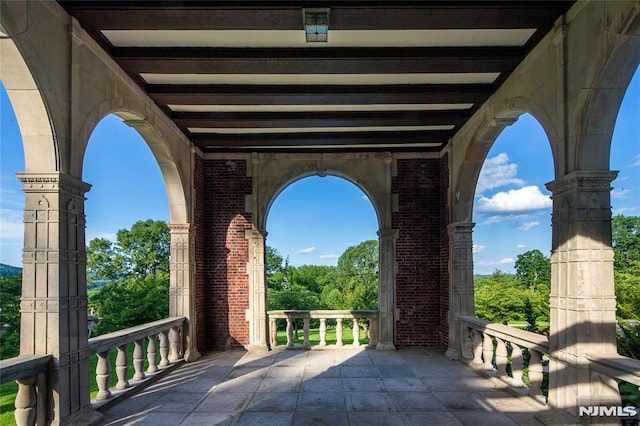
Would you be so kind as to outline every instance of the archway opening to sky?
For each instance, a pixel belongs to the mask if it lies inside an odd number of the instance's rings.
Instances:
[[[19,125],[10,100],[3,85],[0,80],[0,211],[0,255],[0,263],[16,267],[22,267],[22,250],[24,242],[24,227],[23,220],[25,199],[21,183],[16,176],[17,172],[25,171],[25,161],[21,135]]]
[[[617,177],[612,183],[611,197],[612,215],[612,232],[614,252],[614,280],[617,303],[617,317],[624,320],[640,320],[640,257],[637,240],[640,236],[640,121],[640,67],[638,67],[628,86],[620,107],[613,132],[610,156],[610,169],[619,172]],[[625,355],[630,355],[626,350],[625,340],[621,338],[618,350]]]
[[[272,203],[268,213],[266,229],[268,233],[266,241],[267,263],[267,288],[268,310],[370,310],[378,308],[378,285],[379,253],[377,232],[379,228],[376,212],[368,196],[357,186],[345,179],[334,176],[319,177],[313,176],[298,180],[286,187]]]
[[[494,142],[485,160],[477,182],[473,213],[475,226],[473,234],[475,308],[477,317],[498,323],[505,323],[543,333],[549,326],[549,301],[550,285],[551,215],[552,201],[545,185],[554,179],[553,157],[548,139],[541,125],[531,114],[523,113],[515,123],[505,129]]]
[[[167,224],[169,219],[169,207],[165,185],[159,166],[148,145],[135,129],[127,125],[114,113],[103,118],[92,132],[85,154],[83,166],[83,181],[92,185],[85,203],[87,255],[87,278],[89,294],[89,305],[101,320],[95,330],[96,334],[109,332],[168,317],[168,307],[170,235]]]

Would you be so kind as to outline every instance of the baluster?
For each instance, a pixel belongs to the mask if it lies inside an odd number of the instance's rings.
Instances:
[[[172,327],[169,332],[169,341],[170,345],[169,360],[170,362],[174,362],[178,361],[181,357],[180,355],[181,351],[181,338],[180,331],[178,327]]]
[[[293,325],[293,321],[291,318],[287,317],[286,322],[287,342],[286,346],[288,347],[292,347],[293,345],[294,338]]]
[[[47,371],[38,373],[36,387],[37,385],[36,400],[36,425],[43,425],[47,424],[48,410],[49,392],[48,375]]]
[[[476,330],[472,330],[473,336],[473,364],[482,365],[483,363],[482,357],[483,353],[482,337],[482,333]]]
[[[168,359],[169,347],[168,330],[164,330],[159,335],[159,348],[161,359],[159,366],[164,368],[170,364]]]
[[[339,346],[343,346],[343,319],[341,318],[337,318],[336,321],[336,345]]]
[[[463,326],[462,328],[461,343],[461,357],[464,359],[469,359],[473,360],[473,330],[467,327]]]
[[[512,350],[511,357],[512,381],[512,386],[517,387],[525,387],[524,383],[522,379],[523,369],[524,366],[523,363],[524,360],[522,350],[517,344],[511,343]]]
[[[127,377],[129,368],[128,343],[117,347],[116,366],[116,373],[118,380],[116,385],[116,389],[121,390],[126,389],[130,386]]]
[[[357,318],[353,318],[353,328],[352,332],[353,338],[353,346],[360,346],[359,337],[360,332],[358,319]]]
[[[326,328],[326,318],[321,318],[320,321],[320,327],[319,332],[320,336],[320,341],[319,345],[321,346],[325,346],[327,345],[326,340],[327,329]]]
[[[96,396],[96,400],[105,400],[111,398],[111,393],[109,389],[110,378],[111,370],[109,359],[109,354],[110,350],[97,354],[98,358],[96,369],[96,383],[99,391]]]
[[[377,316],[370,318],[369,331],[369,347],[376,347],[379,341],[378,328],[379,321]]]
[[[18,386],[18,391],[15,400],[15,409],[14,416],[16,421],[16,425],[21,426],[29,426],[35,424],[36,414],[36,394],[35,385],[37,377],[34,375],[17,380]]]
[[[483,365],[483,369],[488,371],[493,369],[492,358],[493,360],[493,342],[492,337],[485,333],[483,335],[483,358],[484,362]]]
[[[269,318],[269,326],[270,344],[272,348],[278,347],[277,346],[277,322],[275,318]]]
[[[133,362],[135,372],[133,378],[135,380],[144,380],[146,376],[143,371],[144,365],[144,347],[143,345],[144,339],[134,341]]]
[[[153,335],[148,337],[147,356],[148,364],[147,373],[156,373],[159,369],[158,370],[157,353],[157,335]]]
[[[310,347],[309,336],[310,338],[310,318],[308,317],[304,317],[303,320],[303,337],[304,341],[303,342],[303,346],[306,348]]]
[[[507,376],[506,368],[508,360],[508,353],[505,341],[499,338],[496,338],[497,345],[496,346],[495,357],[497,369],[496,377],[503,379],[505,379],[509,376]]]
[[[542,355],[540,352],[530,349],[529,350],[530,356],[528,376],[529,376],[530,386],[529,395],[533,397],[540,398],[544,398],[542,393],[541,388],[543,377]]]

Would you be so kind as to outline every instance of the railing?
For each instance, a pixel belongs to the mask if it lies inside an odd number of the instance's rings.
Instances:
[[[526,386],[523,380],[523,372],[527,366],[529,384],[528,395],[545,404],[545,398],[542,392],[542,385],[544,369],[542,361],[544,355],[548,353],[549,347],[548,340],[546,336],[479,319],[474,317],[461,317],[461,321],[464,328],[462,357],[470,360],[474,368],[487,371],[495,371],[495,377],[515,388],[525,388]],[[525,363],[525,351],[529,354],[528,366]],[[511,376],[507,375],[508,366],[511,371]]]
[[[47,424],[49,388],[47,372],[50,367],[52,356],[48,355],[34,355],[30,356],[20,356],[0,361],[0,385],[16,380],[18,384],[18,390],[15,401],[15,410],[14,414],[17,426],[23,426],[37,424],[42,425]]]
[[[319,346],[327,346],[327,320],[332,319],[336,320],[336,342],[335,346],[343,346],[343,321],[346,319],[351,321],[352,326],[353,346],[360,346],[360,334],[361,320],[363,326],[367,327],[367,331],[369,336],[369,342],[368,346],[375,347],[378,342],[378,322],[379,312],[376,310],[359,310],[355,311],[341,310],[276,310],[272,311],[268,311],[270,344],[272,348],[278,347],[277,338],[277,319],[286,319],[287,340],[286,347],[291,349],[294,345],[294,319],[303,319],[303,348],[311,348],[309,339],[310,335],[310,319],[319,319]],[[362,320],[368,320],[368,326],[366,322]]]
[[[111,379],[111,368],[109,354],[112,349],[117,348],[115,368],[118,381],[115,386],[116,390],[130,389],[131,385],[127,378],[129,374],[129,359],[128,348],[130,344],[134,343],[133,357],[134,381],[140,382],[146,379],[148,374],[154,374],[182,358],[182,333],[185,317],[165,319],[118,331],[89,339],[89,354],[97,354],[98,360],[95,373],[98,390],[96,397],[97,402],[111,399],[113,395],[109,387]],[[148,368],[143,372],[145,357],[148,362]],[[148,341],[145,354],[144,340]],[[158,354],[161,359],[158,363]]]

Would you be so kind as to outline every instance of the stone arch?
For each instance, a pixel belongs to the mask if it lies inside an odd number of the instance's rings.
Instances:
[[[5,87],[18,122],[22,139],[26,172],[52,172],[61,170],[59,147],[57,141],[57,134],[48,107],[51,102],[46,102],[47,93],[41,91],[35,77],[31,72],[29,65],[11,38],[0,38],[0,61],[3,65],[0,69],[0,79]]]
[[[559,155],[559,148],[556,142],[560,140],[557,128],[550,116],[543,107],[531,98],[519,97],[507,99],[495,108],[496,112],[492,121],[485,120],[476,127],[457,173],[453,191],[455,199],[451,213],[453,222],[471,222],[473,215],[473,204],[477,183],[482,167],[491,148],[504,129],[515,123],[522,114],[529,114],[540,124],[546,135],[552,152],[555,174],[558,175],[557,159]]]
[[[274,186],[276,190],[265,195],[268,200],[261,225],[261,229],[266,229],[266,223],[268,215],[273,204],[281,193],[289,187],[299,181],[308,177],[319,176],[319,177],[332,176],[340,178],[356,186],[366,194],[370,201],[376,214],[379,230],[382,224],[381,219],[380,208],[377,204],[373,196],[365,184],[354,179],[346,173],[335,170],[328,170],[324,172],[305,172],[294,177],[288,176],[282,176],[279,182],[279,188],[277,182]]]
[[[168,147],[163,136],[139,113],[130,108],[126,109],[119,107],[120,102],[116,98],[102,102],[87,115],[79,131],[79,136],[82,147],[78,152],[79,170],[82,170],[82,165],[90,136],[97,125],[106,115],[113,114],[122,119],[123,123],[135,129],[146,143],[157,162],[163,177],[169,203],[170,223],[188,223],[189,216],[184,181],[177,163]]]
[[[634,74],[640,65],[640,9],[635,8],[633,14],[627,18],[627,22],[620,34],[610,38],[612,45],[590,83],[579,118],[578,128],[579,133],[575,151],[574,170],[610,170],[610,155],[612,135],[620,107],[628,86]]]

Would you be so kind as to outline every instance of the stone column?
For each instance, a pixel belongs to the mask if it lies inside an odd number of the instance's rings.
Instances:
[[[177,224],[171,223],[169,227],[171,233],[170,254],[170,277],[169,300],[169,317],[187,317],[184,334],[184,359],[188,362],[194,361],[200,357],[197,344],[196,331],[195,292],[193,288],[193,272],[195,268],[192,261],[193,244],[190,229],[190,224]]]
[[[616,354],[616,302],[614,290],[613,255],[611,244],[611,225],[610,184],[618,173],[610,171],[576,171],[548,184],[547,188],[553,193],[553,232],[551,262],[552,274],[550,303],[551,313],[550,336],[550,369],[549,404],[554,408],[569,412],[575,416],[579,405],[620,405],[617,384],[590,371],[586,354],[593,353]]]
[[[92,409],[90,402],[88,361],[86,266],[84,196],[91,186],[74,177],[57,172],[45,173],[17,173],[18,178],[24,183],[23,190],[26,194],[24,220],[25,225],[23,257],[23,273],[21,307],[21,334],[20,355],[53,354],[53,366],[49,376],[52,393],[49,403],[52,424],[73,424],[83,421],[96,422],[103,416]]]
[[[389,229],[383,229],[378,232],[380,252],[379,251],[380,265],[378,290],[379,296],[379,341],[377,345],[377,350],[395,350],[394,340],[395,334],[395,273],[396,269],[395,264],[396,242],[398,235],[397,230]]]
[[[265,236],[266,232],[262,232],[255,230],[246,231],[245,237],[249,240],[249,262],[247,262],[247,271],[249,278],[249,309],[246,314],[247,321],[249,321],[249,345],[248,350],[257,350],[264,351],[268,350],[267,338],[268,320],[266,310],[266,292],[265,269]]]
[[[445,355],[450,359],[459,359],[462,355],[462,327],[459,320],[460,316],[471,316],[475,315],[474,302],[473,250],[472,231],[475,223],[453,223],[448,226],[449,240],[449,266],[450,270],[448,323],[449,327],[448,349]]]

